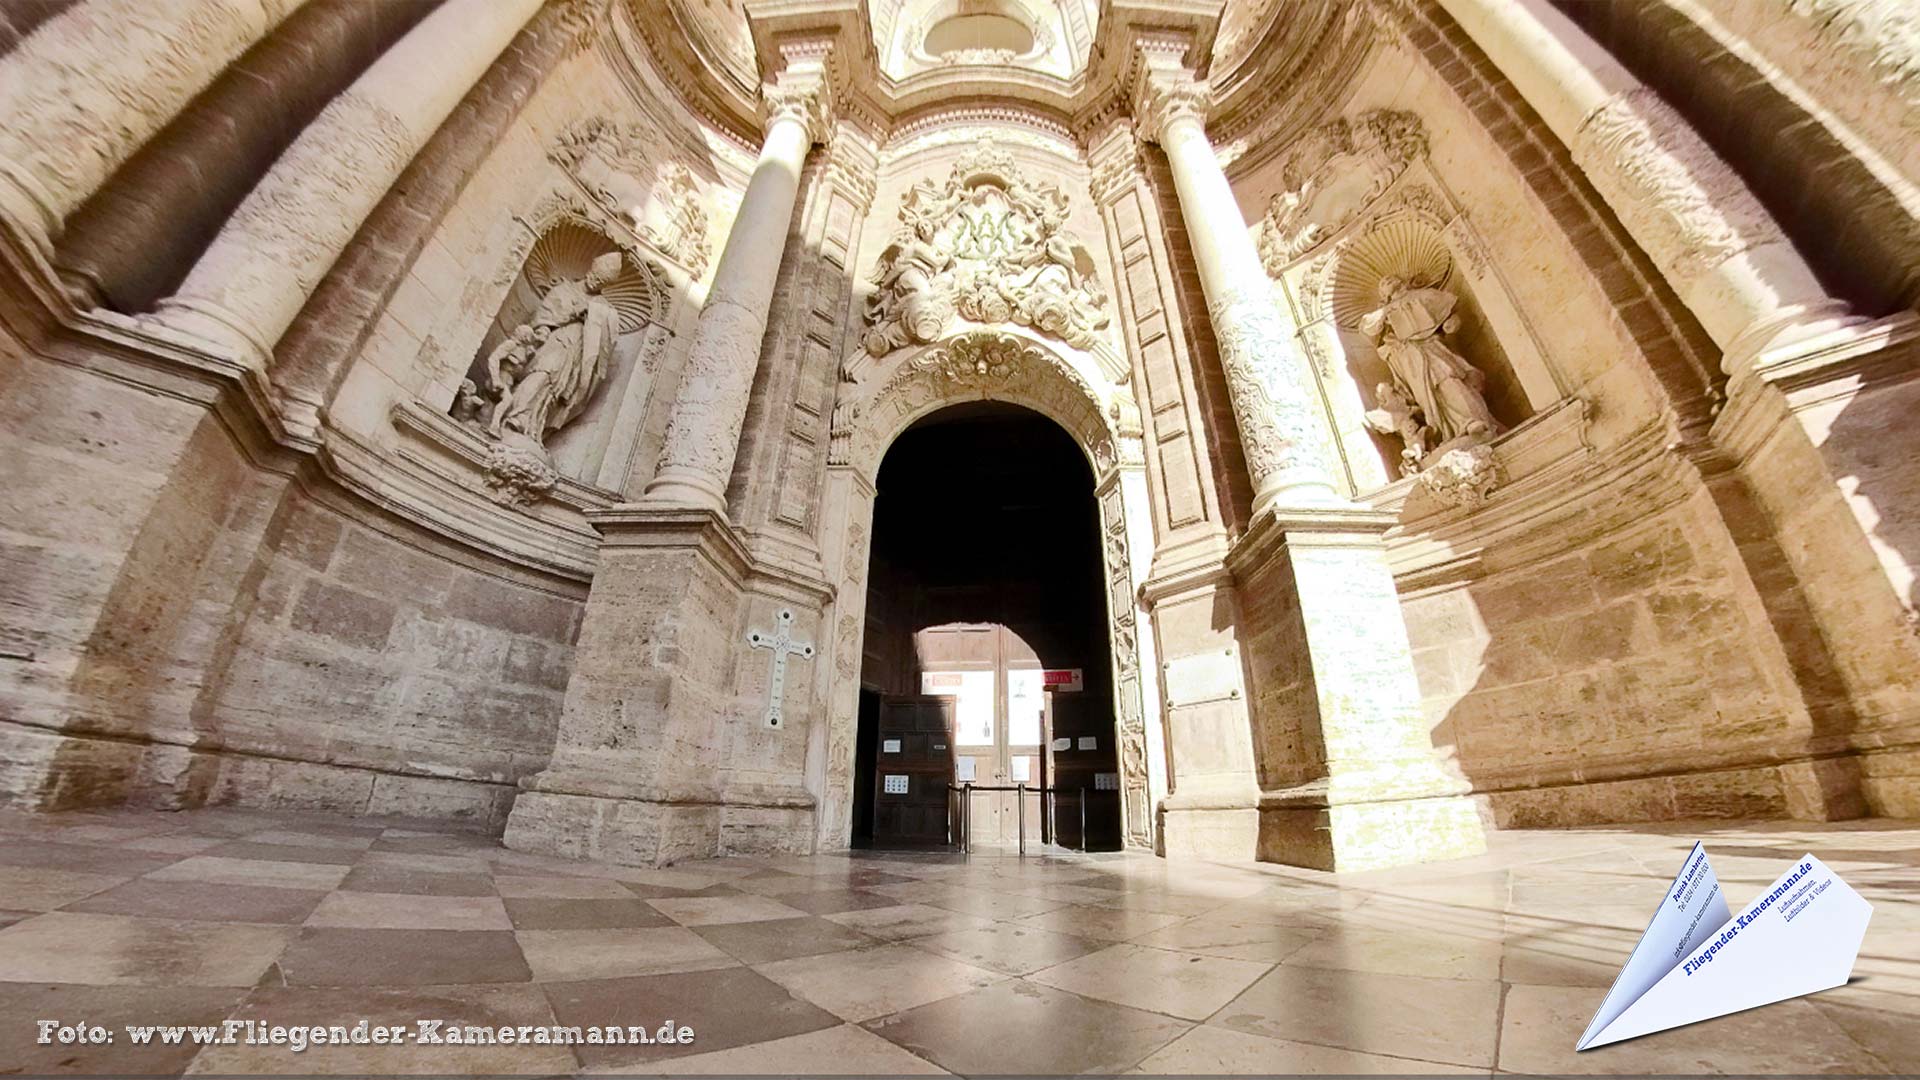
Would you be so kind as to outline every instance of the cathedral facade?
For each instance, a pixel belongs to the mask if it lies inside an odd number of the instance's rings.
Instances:
[[[1679,819],[1920,817],[1920,436],[1905,435],[1920,399],[1920,37],[1895,0],[691,0],[183,0],[151,5],[42,0],[0,14],[0,441],[0,801],[17,809],[236,806],[472,822],[518,850],[649,866],[714,855],[822,852],[967,827],[1076,836],[1078,845],[1349,870],[1476,854],[1489,830]]]

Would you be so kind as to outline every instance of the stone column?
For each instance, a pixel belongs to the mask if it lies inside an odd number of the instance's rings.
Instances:
[[[1734,375],[1768,349],[1813,336],[1852,321],[1843,302],[1830,297],[1756,196],[1682,117],[1546,0],[1439,0],[1441,4],[1511,82],[1570,151],[1575,162],[1724,352],[1723,369]]]
[[[278,25],[302,0],[180,0],[163,4],[84,0],[43,23],[0,63],[0,157],[0,212],[18,224],[49,260],[64,219],[238,55]]]
[[[724,514],[726,495],[798,192],[800,171],[813,144],[824,136],[828,119],[828,89],[823,54],[815,61],[791,64],[763,95],[766,113],[765,141],[702,308],[663,449],[660,468],[641,497],[644,505],[696,507]]]
[[[1294,344],[1297,334],[1272,297],[1270,283],[1234,196],[1204,129],[1208,89],[1188,75],[1161,71],[1143,78],[1136,108],[1146,136],[1166,151],[1228,382],[1231,401],[1253,485],[1255,516],[1277,505],[1326,506],[1346,503],[1333,478],[1328,416],[1312,388],[1306,360]]]
[[[319,114],[253,189],[193,268],[175,296],[161,303],[157,319],[231,350],[248,363],[265,369],[277,341],[297,316],[306,299],[401,172],[541,4],[541,0],[445,0]]]
[[[1206,88],[1178,67],[1155,63],[1151,52],[1136,102],[1141,125],[1166,151],[1216,337],[1255,491],[1254,522],[1228,553],[1223,573],[1150,584],[1171,753],[1172,794],[1162,803],[1167,854],[1282,862],[1332,870],[1356,870],[1479,854],[1485,842],[1466,781],[1438,758],[1424,721],[1410,648],[1382,538],[1395,516],[1354,506],[1334,486],[1331,429],[1289,319],[1281,314],[1235,198],[1204,131]],[[1216,629],[1222,603],[1235,610],[1231,634]]]

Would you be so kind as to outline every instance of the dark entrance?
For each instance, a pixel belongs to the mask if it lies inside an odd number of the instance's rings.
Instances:
[[[1065,846],[1112,850],[1120,844],[1113,699],[1097,508],[1087,461],[1071,437],[1046,417],[1015,406],[981,401],[947,408],[920,421],[897,439],[882,463],[877,482],[862,678],[861,732],[856,749],[855,844],[884,847],[924,845],[931,833],[922,781],[935,771],[983,786],[1029,785],[1024,812],[1016,793],[975,793],[971,811],[975,848],[1015,845],[1024,822],[1030,847],[1048,830]]]

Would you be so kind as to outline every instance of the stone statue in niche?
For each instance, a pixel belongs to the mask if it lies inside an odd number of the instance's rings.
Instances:
[[[1384,434],[1396,434],[1403,440],[1402,471],[1407,474],[1435,472],[1447,474],[1447,495],[1472,503],[1484,498],[1496,480],[1489,443],[1504,430],[1485,400],[1485,376],[1445,342],[1443,335],[1458,330],[1457,297],[1436,286],[1416,286],[1403,277],[1389,273],[1379,280],[1380,307],[1362,316],[1358,328],[1372,340],[1393,381],[1376,387],[1377,407],[1365,416],[1369,427]]]
[[[512,329],[484,360],[483,381],[464,380],[452,414],[490,440],[487,481],[499,496],[522,505],[535,501],[559,480],[546,447],[547,437],[579,416],[610,371],[614,347],[622,328],[621,315],[603,288],[624,274],[624,256],[616,250],[593,259],[584,276],[560,278],[550,284],[530,318]]]
[[[874,357],[884,356],[898,348],[938,340],[957,317],[980,324],[1015,323],[1083,349],[1095,345],[1109,324],[1108,299],[1095,277],[1091,253],[1065,228],[1069,206],[1066,194],[1054,187],[1028,180],[1018,172],[1010,155],[985,142],[955,164],[945,182],[920,181],[902,198],[900,232],[882,252],[869,279],[876,289],[867,300],[865,346]]]
[[[1360,319],[1360,330],[1374,341],[1380,356],[1393,375],[1396,390],[1415,405],[1424,423],[1436,433],[1439,444],[1470,437],[1491,438],[1502,429],[1487,407],[1484,395],[1485,376],[1444,342],[1442,335],[1458,330],[1457,297],[1438,287],[1414,287],[1405,278],[1386,274],[1379,283],[1380,307]]]

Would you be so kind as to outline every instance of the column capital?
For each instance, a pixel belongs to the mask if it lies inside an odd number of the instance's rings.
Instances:
[[[1211,105],[1210,84],[1184,69],[1154,68],[1150,67],[1137,79],[1133,96],[1133,113],[1142,137],[1150,142],[1161,143],[1172,125],[1181,120],[1193,120],[1203,128]]]
[[[833,119],[832,87],[826,62],[828,53],[824,46],[801,54],[789,54],[787,69],[762,87],[762,108],[763,130],[770,132],[774,125],[783,120],[797,120],[805,126],[813,143],[827,142]]]

